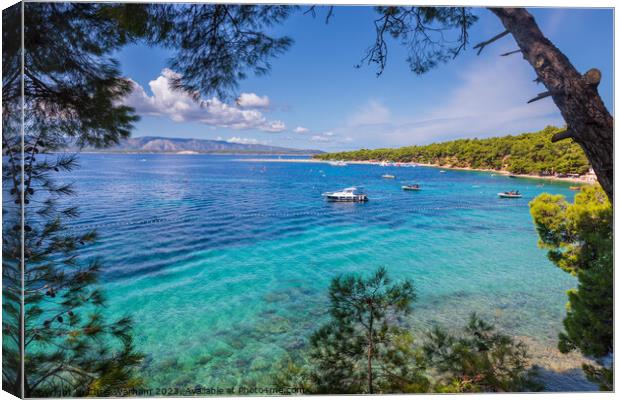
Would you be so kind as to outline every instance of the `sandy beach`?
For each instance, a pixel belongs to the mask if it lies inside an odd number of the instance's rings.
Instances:
[[[544,176],[529,174],[514,174],[503,170],[479,169],[464,167],[456,167],[422,163],[399,163],[400,167],[417,166],[435,168],[439,169],[471,171],[486,172],[521,178],[545,180],[585,184],[592,184],[597,181],[588,180],[588,175],[583,175],[579,177],[568,177]],[[328,164],[335,161],[331,160],[321,160],[310,158],[300,158],[292,159],[280,158],[276,159],[258,158],[250,159],[239,159],[235,161],[250,162],[263,162],[286,163],[324,163]],[[355,160],[353,161],[346,161],[347,164],[362,165],[381,165],[381,162],[371,161]]]

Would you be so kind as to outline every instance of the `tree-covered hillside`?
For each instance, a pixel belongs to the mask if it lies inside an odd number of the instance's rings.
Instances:
[[[558,173],[585,174],[590,167],[587,159],[581,148],[573,140],[551,143],[551,136],[563,129],[549,126],[541,131],[513,136],[496,137],[485,139],[463,139],[421,146],[411,146],[392,149],[388,148],[371,150],[365,149],[347,152],[318,154],[314,158],[326,160],[368,160],[402,162],[412,162],[432,164],[449,167],[466,167],[478,169],[506,170],[518,174],[535,174],[550,175]]]

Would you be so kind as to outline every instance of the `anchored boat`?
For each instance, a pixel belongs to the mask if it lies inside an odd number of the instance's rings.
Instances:
[[[385,174],[381,176],[383,177],[381,178],[388,179],[395,179],[395,176],[390,174]]]
[[[353,187],[349,187],[337,192],[327,192],[322,194],[328,201],[339,202],[363,202],[368,201],[367,195],[362,193],[356,193],[357,188]]]
[[[413,184],[411,185],[405,185],[401,186],[402,189],[408,191],[417,191],[421,190],[421,188],[419,184]]]
[[[335,166],[347,166],[348,164],[346,162],[342,161],[333,161],[329,163],[330,165]]]
[[[502,192],[498,193],[498,196],[501,198],[521,198],[522,196],[519,191],[510,191],[506,192]]]

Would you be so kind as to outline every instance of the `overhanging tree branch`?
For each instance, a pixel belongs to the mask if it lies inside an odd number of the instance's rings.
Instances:
[[[528,104],[543,99],[552,95],[552,93],[551,91],[547,91],[545,92],[539,93],[537,96],[527,101]]]
[[[574,138],[575,134],[574,132],[569,129],[566,130],[555,134],[554,134],[551,139],[552,142],[557,142],[566,139],[570,138]]]
[[[486,41],[479,43],[475,46],[474,45],[473,49],[478,49],[477,55],[480,55],[484,48],[488,45],[502,38],[510,33],[507,29],[505,31],[497,35]]]
[[[505,53],[501,54],[500,56],[504,57],[507,56],[518,53],[519,53],[522,51],[519,49]]]

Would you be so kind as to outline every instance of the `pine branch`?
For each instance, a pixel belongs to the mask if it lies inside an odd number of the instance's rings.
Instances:
[[[576,136],[574,132],[569,129],[566,130],[555,134],[551,137],[551,142],[555,143],[556,142],[570,138],[575,138]]]
[[[513,54],[520,53],[523,51],[520,49],[516,49],[518,50],[514,50],[506,53],[504,53],[499,56],[505,57]]]
[[[527,101],[527,104],[543,99],[552,95],[554,93],[551,91],[547,91],[545,92],[539,93],[537,96]]]
[[[510,33],[507,29],[505,31],[497,35],[486,41],[484,41],[480,43],[473,47],[473,49],[478,49],[477,55],[479,55],[483,51],[485,47],[502,38]]]

